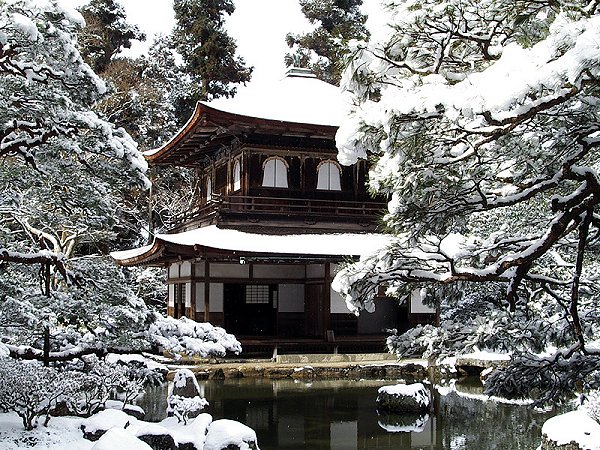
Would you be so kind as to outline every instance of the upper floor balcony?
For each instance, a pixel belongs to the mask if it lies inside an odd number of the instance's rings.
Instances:
[[[280,229],[282,233],[290,231],[296,232],[335,231],[374,231],[385,211],[386,203],[370,201],[348,201],[279,197],[228,195],[214,194],[209,201],[173,217],[168,225],[171,232],[179,232],[208,225],[220,225],[225,227],[246,228],[263,228]]]

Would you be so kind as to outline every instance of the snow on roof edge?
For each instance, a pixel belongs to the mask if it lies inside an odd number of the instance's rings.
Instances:
[[[123,261],[140,257],[149,251],[161,241],[185,246],[200,246],[222,250],[255,253],[268,253],[293,255],[348,256],[358,256],[372,253],[389,244],[391,235],[372,233],[334,233],[310,234],[271,235],[245,232],[231,229],[222,229],[212,225],[175,234],[157,234],[152,244],[129,250],[111,252],[110,256],[117,261]]]

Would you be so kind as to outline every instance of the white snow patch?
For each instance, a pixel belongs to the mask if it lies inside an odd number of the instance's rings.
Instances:
[[[135,419],[124,412],[119,410],[110,409],[106,409],[82,421],[82,425],[87,432],[94,433],[100,430],[108,430],[114,428],[125,428]]]

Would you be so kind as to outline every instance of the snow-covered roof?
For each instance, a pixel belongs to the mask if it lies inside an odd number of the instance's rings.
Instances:
[[[236,95],[231,98],[221,98],[205,103],[211,107],[223,111],[257,118],[318,125],[339,126],[347,112],[347,102],[340,88],[317,79],[311,72],[307,72],[301,69],[293,68],[288,71],[285,77],[275,83],[250,83],[246,86],[240,87]]]
[[[333,140],[338,127],[342,122],[348,108],[348,96],[337,87],[317,79],[312,73],[297,69],[291,69],[286,76],[276,83],[251,83],[240,88],[235,97],[217,99],[210,102],[198,102],[194,111],[184,126],[167,142],[161,147],[144,152],[144,156],[153,164],[195,165],[187,160],[197,158],[197,154],[210,152],[222,147],[225,142],[241,134],[257,132],[266,135],[272,134],[280,136],[287,135]]]
[[[153,244],[135,249],[123,251],[112,252],[111,256],[120,263],[125,265],[139,263],[158,251],[159,247],[167,243],[192,247],[201,247],[227,251],[280,255],[341,256],[358,256],[371,253],[390,243],[390,235],[353,233],[278,235],[271,235],[252,233],[229,229],[222,229],[213,225],[175,234],[156,234]]]

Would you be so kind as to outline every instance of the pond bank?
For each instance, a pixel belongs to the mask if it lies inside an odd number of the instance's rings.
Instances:
[[[280,379],[288,378],[293,379],[396,379],[400,378],[423,379],[428,377],[431,369],[427,360],[419,359],[409,359],[398,361],[392,356],[386,354],[332,355],[293,355],[279,356],[276,361],[251,359],[245,360],[194,360],[180,361],[183,366],[192,370],[199,380],[214,379],[253,378]],[[168,366],[173,372],[182,365]],[[171,371],[169,378],[174,375]]]

